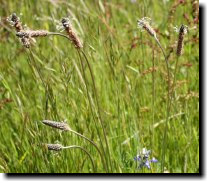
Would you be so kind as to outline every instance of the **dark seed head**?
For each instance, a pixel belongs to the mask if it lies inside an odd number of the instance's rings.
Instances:
[[[19,19],[16,14],[17,13],[13,13],[11,17],[11,21],[16,22],[19,20]]]

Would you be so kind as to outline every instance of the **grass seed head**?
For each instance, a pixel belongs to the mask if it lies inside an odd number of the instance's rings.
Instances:
[[[70,131],[71,129],[67,123],[65,122],[59,122],[48,120],[43,120],[42,122],[46,125],[51,126],[51,127],[59,129],[63,131]]]
[[[70,21],[68,18],[63,18],[61,21],[63,27],[68,35],[68,36],[72,42],[75,47],[75,48],[80,49],[83,47],[83,46],[79,38],[75,32],[76,31],[73,31],[71,22]]]
[[[19,32],[24,31],[23,28],[22,24],[19,17],[15,14],[17,13],[14,13],[8,17],[7,20],[10,24],[11,26],[15,27],[17,33],[21,33]],[[19,36],[22,43],[26,48],[29,48],[30,46],[30,41],[26,36],[25,34],[21,34],[21,37]]]
[[[176,51],[177,56],[181,56],[182,55],[183,47],[183,43],[184,37],[188,30],[188,27],[182,24],[178,31],[179,33],[178,40],[177,49],[177,53]]]
[[[8,23],[9,22],[11,26],[15,27],[16,31],[18,32],[24,29],[23,28],[21,21],[20,23],[20,18],[15,14],[17,13],[14,13],[12,14],[8,17],[7,18]]]
[[[139,28],[143,30],[143,29],[147,31],[150,35],[156,38],[156,33],[154,29],[152,28],[150,24],[151,20],[151,19],[147,17],[143,17],[143,18],[137,21],[138,25]]]
[[[17,38],[18,36],[21,40],[21,41],[26,48],[29,48],[30,46],[30,41],[33,40],[35,41],[36,40],[32,38],[37,37],[44,37],[48,35],[49,33],[48,31],[42,30],[22,30],[16,33]]]
[[[48,150],[57,151],[61,151],[63,147],[61,144],[46,144],[48,149]]]
[[[39,37],[44,37],[48,35],[50,33],[48,31],[42,30],[35,30],[37,31],[32,30],[28,30],[26,31],[21,31],[16,33],[16,37],[17,36],[21,38],[24,37],[28,38]]]

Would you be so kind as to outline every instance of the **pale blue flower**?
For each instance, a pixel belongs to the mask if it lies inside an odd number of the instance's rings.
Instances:
[[[138,155],[135,157],[134,158],[135,161],[139,162],[139,167],[137,168],[142,169],[140,168],[145,167],[149,169],[151,168],[150,163],[157,163],[158,161],[157,159],[153,157],[150,161],[149,159],[149,155],[150,157],[151,150],[146,150],[146,148],[143,148],[139,155]]]

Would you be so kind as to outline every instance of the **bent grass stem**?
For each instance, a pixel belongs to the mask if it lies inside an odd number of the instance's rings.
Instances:
[[[77,132],[73,130],[68,130],[71,132],[81,137],[82,138],[83,138],[92,144],[97,150],[100,156],[104,167],[107,172],[107,168],[105,163],[101,152],[96,144],[88,138]]]
[[[95,166],[92,158],[88,151],[86,151],[83,147],[75,145],[70,146],[62,147],[62,149],[73,149],[77,148],[85,152],[88,156],[92,164],[94,172],[95,172]]]
[[[89,69],[91,77],[93,83],[93,87],[95,95],[97,106],[98,114],[98,118],[101,124],[104,136],[105,141],[108,154],[111,168],[112,172],[113,172],[112,164],[110,155],[109,146],[108,144],[106,131],[105,129],[101,115],[101,111],[99,103],[98,98],[96,87],[95,81],[94,79],[93,72],[91,68],[90,64],[86,55],[82,49],[81,51],[85,59]]]

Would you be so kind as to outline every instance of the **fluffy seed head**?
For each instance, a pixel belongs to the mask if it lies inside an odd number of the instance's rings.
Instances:
[[[66,28],[71,27],[71,23],[69,18],[62,18],[61,22],[64,28]]]
[[[17,13],[14,13],[8,17],[7,16],[7,20],[10,24],[10,25],[14,26],[17,32],[21,31],[22,29],[23,31],[22,23],[20,22],[20,18],[15,14]]]
[[[138,25],[139,28],[143,30],[143,29],[147,31],[150,35],[155,37],[156,39],[156,33],[152,27],[151,27],[150,23],[151,19],[147,17],[143,17],[143,18],[137,21]]]
[[[19,17],[17,17],[16,13],[13,13],[11,16],[11,21],[16,22],[20,20]]]
[[[70,131],[71,129],[66,122],[59,122],[48,120],[43,120],[42,122],[46,125],[51,126],[51,127],[59,129],[63,131]]]
[[[24,31],[23,28],[21,21],[20,23],[20,18],[15,14],[17,13],[14,13],[8,17],[7,20],[10,24],[11,25],[14,27],[15,27],[17,33],[21,33],[19,32]],[[30,41],[26,36],[25,34],[21,34],[20,40],[25,47],[28,48],[30,47]]]

